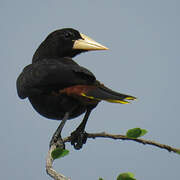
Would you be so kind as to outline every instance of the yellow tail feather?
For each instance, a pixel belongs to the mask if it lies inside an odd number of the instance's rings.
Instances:
[[[97,100],[101,100],[97,98],[95,98],[92,96],[87,96],[86,94],[82,93],[81,94],[81,95],[87,98]]]
[[[130,102],[123,100],[108,99],[99,99],[92,96],[87,96],[86,94],[82,93],[81,94],[81,95],[87,98],[100,101],[102,100],[113,103],[129,104]],[[124,99],[129,100],[136,100],[136,98],[131,96],[129,97],[124,98]]]
[[[122,100],[116,100],[109,99],[105,100],[105,101],[113,103],[118,103],[125,104],[129,104],[130,102]]]
[[[124,99],[129,100],[137,100],[137,98],[135,97],[129,96],[131,97],[127,97]]]

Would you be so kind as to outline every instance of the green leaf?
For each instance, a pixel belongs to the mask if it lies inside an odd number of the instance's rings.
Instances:
[[[134,178],[134,174],[129,172],[125,173],[122,173],[118,175],[117,180],[137,180]]]
[[[141,133],[142,132],[140,128],[132,128],[134,129],[130,129],[126,132],[126,136],[130,138],[136,138],[140,137]]]
[[[103,178],[99,178],[99,180],[105,180]]]
[[[126,172],[128,173],[124,173],[127,174],[129,177],[134,178],[134,174],[130,172]]]
[[[140,137],[145,135],[148,131],[145,129],[141,129],[141,132]]]
[[[176,151],[176,153],[180,155],[180,151]]]
[[[52,151],[51,155],[53,159],[57,159],[65,156],[69,154],[69,151],[65,149],[57,148]]]
[[[146,129],[136,128],[132,128],[134,129],[130,129],[126,132],[126,136],[130,138],[137,138],[142,136],[146,134],[147,132],[147,130]]]

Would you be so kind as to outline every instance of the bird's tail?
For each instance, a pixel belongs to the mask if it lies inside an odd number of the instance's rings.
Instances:
[[[97,87],[88,91],[84,93],[81,93],[82,96],[86,97],[91,99],[102,100],[113,103],[117,103],[126,104],[130,103],[131,100],[136,100],[137,98],[130,95],[122,94],[114,91],[104,86],[99,86],[101,87]]]
[[[103,85],[96,86],[86,85],[77,85],[75,86],[71,86],[73,87],[66,88],[60,91],[60,93],[65,93],[69,95],[76,95],[85,97],[89,99],[100,101],[102,100],[113,103],[117,103],[126,104],[131,103],[128,101],[134,100],[138,99],[137,98],[130,95],[122,94],[114,91],[108,88]]]

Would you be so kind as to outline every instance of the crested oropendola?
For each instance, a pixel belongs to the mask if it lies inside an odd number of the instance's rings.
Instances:
[[[103,100],[109,102],[127,104],[129,100],[135,100],[136,98],[132,96],[123,94],[113,91],[101,84],[89,70],[79,65],[71,59],[73,57],[83,52],[95,50],[104,50],[109,49],[104,46],[96,42],[87,36],[74,29],[66,28],[65,29],[57,30],[48,35],[47,37],[40,45],[33,56],[32,63],[24,68],[17,80],[17,91],[20,98],[23,99],[27,97],[36,111],[43,116],[50,119],[62,120],[60,125],[54,134],[52,139],[50,145],[60,139],[61,139],[61,132],[66,120],[74,118],[86,112],[83,120],[76,130],[72,134],[72,139],[71,144],[74,145],[75,149],[80,149],[87,139],[85,130],[85,126],[92,109],[96,107],[99,102]]]

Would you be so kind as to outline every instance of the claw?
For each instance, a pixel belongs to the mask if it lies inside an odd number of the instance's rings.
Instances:
[[[84,130],[84,132],[79,131],[75,131],[71,133],[71,145],[73,145],[76,150],[78,150],[82,148],[83,144],[85,144],[87,140],[87,134]]]

